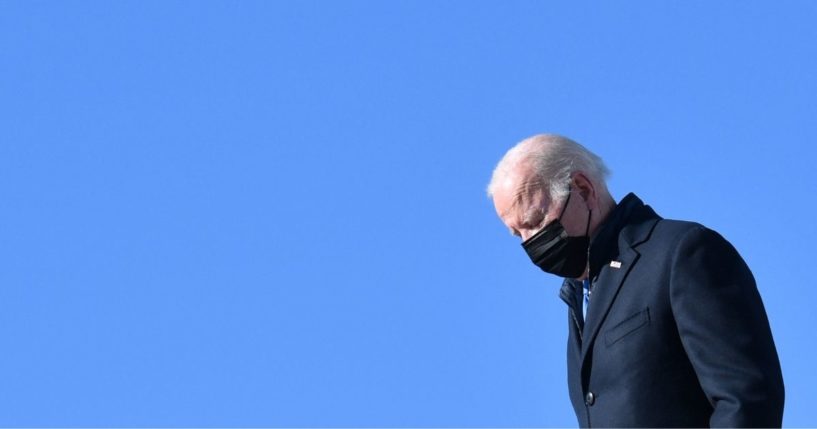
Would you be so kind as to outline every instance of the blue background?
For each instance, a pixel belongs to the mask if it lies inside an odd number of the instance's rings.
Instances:
[[[786,426],[814,426],[814,337],[815,149],[817,134],[817,3],[811,1],[739,2],[396,2],[1,1],[0,16],[0,424],[18,426],[576,426],[565,383],[566,314],[557,292],[560,281],[536,269],[496,217],[484,190],[496,161],[516,142],[538,132],[558,132],[578,140],[602,156],[614,172],[609,186],[617,200],[632,190],[665,217],[696,220],[724,234],[753,268],[771,321],[787,384]]]

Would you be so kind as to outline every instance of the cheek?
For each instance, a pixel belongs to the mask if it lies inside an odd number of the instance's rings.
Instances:
[[[586,207],[577,207],[569,213],[569,218],[567,211],[563,218],[562,223],[569,236],[581,236],[585,235],[587,228],[588,215],[589,213]]]

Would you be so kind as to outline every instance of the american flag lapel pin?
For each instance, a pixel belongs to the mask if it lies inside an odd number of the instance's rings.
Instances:
[[[621,262],[619,261],[611,261],[610,263],[610,267],[618,269],[621,268]]]

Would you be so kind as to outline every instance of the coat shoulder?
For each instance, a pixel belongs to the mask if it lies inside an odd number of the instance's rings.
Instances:
[[[692,230],[703,229],[707,228],[703,225],[696,222],[671,219],[661,219],[656,226],[655,233],[670,236],[679,235],[683,235]]]
[[[654,243],[657,242],[665,244],[677,244],[690,234],[698,232],[707,235],[717,235],[716,232],[697,222],[669,219],[660,219],[656,224],[650,236],[650,241]]]

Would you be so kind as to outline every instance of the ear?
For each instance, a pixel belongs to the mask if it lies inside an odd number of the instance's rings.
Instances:
[[[572,177],[573,185],[587,205],[590,210],[598,210],[597,197],[594,184],[585,174],[579,171],[574,173]]]

